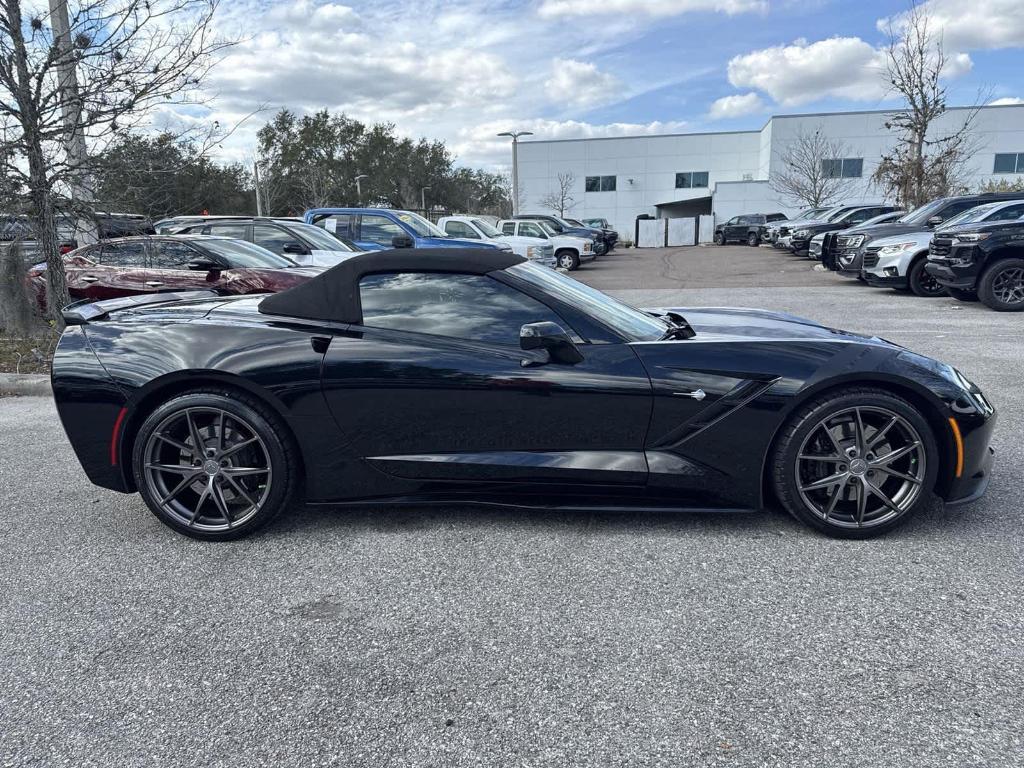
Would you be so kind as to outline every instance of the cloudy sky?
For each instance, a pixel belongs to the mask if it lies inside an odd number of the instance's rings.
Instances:
[[[880,56],[889,26],[907,7],[906,1],[852,0],[349,0],[226,0],[217,20],[223,33],[246,39],[216,68],[210,82],[212,111],[202,116],[229,125],[261,104],[270,110],[247,121],[223,147],[224,158],[240,159],[253,152],[255,130],[279,107],[308,112],[326,107],[368,122],[391,120],[402,134],[444,139],[461,164],[502,169],[510,162],[508,145],[493,134],[510,129],[528,130],[547,138],[759,128],[769,114],[845,109],[879,109],[894,103],[880,81]],[[953,105],[973,103],[981,91],[989,102],[1012,103],[1024,100],[1024,0],[928,0],[926,4],[942,26],[948,58],[947,79]]]

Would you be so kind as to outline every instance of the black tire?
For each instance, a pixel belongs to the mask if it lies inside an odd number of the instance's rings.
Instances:
[[[713,237],[713,241],[715,245],[721,246],[725,245],[725,238],[723,232],[715,232]]]
[[[937,280],[926,271],[927,258],[925,253],[915,258],[908,272],[908,287],[915,295],[923,297],[938,297],[946,295],[946,288],[940,284]]]
[[[747,245],[751,247],[755,247],[759,246],[760,240],[759,236],[756,233],[752,232],[747,235]]]
[[[925,418],[907,401],[886,391],[869,387],[854,387],[825,394],[800,407],[781,431],[771,457],[771,479],[778,498],[786,510],[800,521],[830,536],[848,539],[864,539],[883,534],[897,527],[930,503],[938,468],[938,450],[935,438]],[[888,463],[889,470],[877,469],[871,462],[906,446],[911,446],[906,454]],[[863,425],[859,433],[864,437],[861,450],[852,455],[846,452],[857,444],[855,423],[859,419]],[[820,461],[805,457],[823,455],[822,450],[840,456],[845,463],[830,458]],[[875,492],[876,487],[883,490],[898,509],[889,508]],[[888,431],[880,429],[894,416],[899,418]],[[866,499],[863,511],[859,505],[860,493]],[[904,472],[898,478],[888,470]],[[832,478],[839,478],[826,485],[821,484]],[[857,525],[857,512],[863,524]],[[846,429],[853,433],[843,438]],[[876,437],[884,442],[873,443]]]
[[[980,299],[975,291],[970,290],[947,287],[946,290],[949,296],[961,302],[976,302]]]
[[[203,540],[230,540],[250,535],[276,518],[293,502],[300,484],[300,463],[287,428],[269,407],[245,393],[212,388],[179,394],[156,408],[144,421],[135,439],[132,455],[133,476],[143,500],[160,521],[181,534]],[[198,456],[190,449],[200,440],[205,446]]]
[[[574,251],[567,249],[563,249],[556,253],[557,266],[572,272],[580,267],[580,263],[579,255]]]
[[[978,282],[978,297],[983,304],[996,311],[1024,311],[1024,258],[1008,258],[997,261],[984,272]]]

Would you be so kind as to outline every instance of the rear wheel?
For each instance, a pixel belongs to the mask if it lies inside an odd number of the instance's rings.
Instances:
[[[966,302],[977,302],[979,299],[977,293],[974,291],[949,287],[945,289],[951,297],[959,301]]]
[[[908,286],[911,291],[918,296],[927,297],[935,297],[945,295],[947,290],[937,279],[928,273],[926,269],[927,259],[922,255],[915,260],[908,271]]]
[[[759,245],[760,239],[756,232],[752,232],[748,234],[747,241],[748,246],[755,247]]]
[[[881,389],[857,388],[826,394],[798,410],[784,429],[773,455],[773,481],[777,495],[785,508],[799,520],[833,537],[858,539],[867,538],[892,530],[927,504],[937,473],[937,444],[925,419],[910,403]]]
[[[580,265],[580,259],[576,252],[569,250],[561,250],[556,255],[558,267],[570,271],[576,270]]]
[[[985,305],[997,311],[1024,311],[1024,259],[1010,258],[998,261],[982,274],[978,284],[978,296]]]
[[[177,396],[157,408],[142,424],[133,447],[133,468],[136,484],[146,504],[162,522],[180,533],[199,539],[222,540],[244,537],[265,525],[284,510],[293,497],[300,473],[290,443],[278,418],[263,404],[240,393],[221,391],[197,391]]]

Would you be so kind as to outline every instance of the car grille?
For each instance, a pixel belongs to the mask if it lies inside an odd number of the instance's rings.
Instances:
[[[865,251],[863,258],[862,264],[865,269],[875,267],[879,261],[879,254],[880,246],[869,246]]]
[[[939,237],[937,236],[932,239],[929,251],[930,255],[939,258],[944,258],[949,255],[952,249],[952,238],[946,237]]]

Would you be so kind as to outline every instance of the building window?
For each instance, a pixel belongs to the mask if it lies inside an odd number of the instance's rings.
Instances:
[[[839,159],[822,159],[822,169],[823,175],[827,178],[861,178],[863,169],[863,158],[843,158]]]
[[[704,188],[708,187],[709,181],[709,173],[705,171],[701,172],[685,172],[677,173],[675,179],[675,188]]]
[[[998,174],[1024,173],[1024,153],[996,153],[995,157],[993,173]]]
[[[603,192],[616,190],[616,176],[612,175],[608,176],[587,176],[585,180],[585,192]]]

